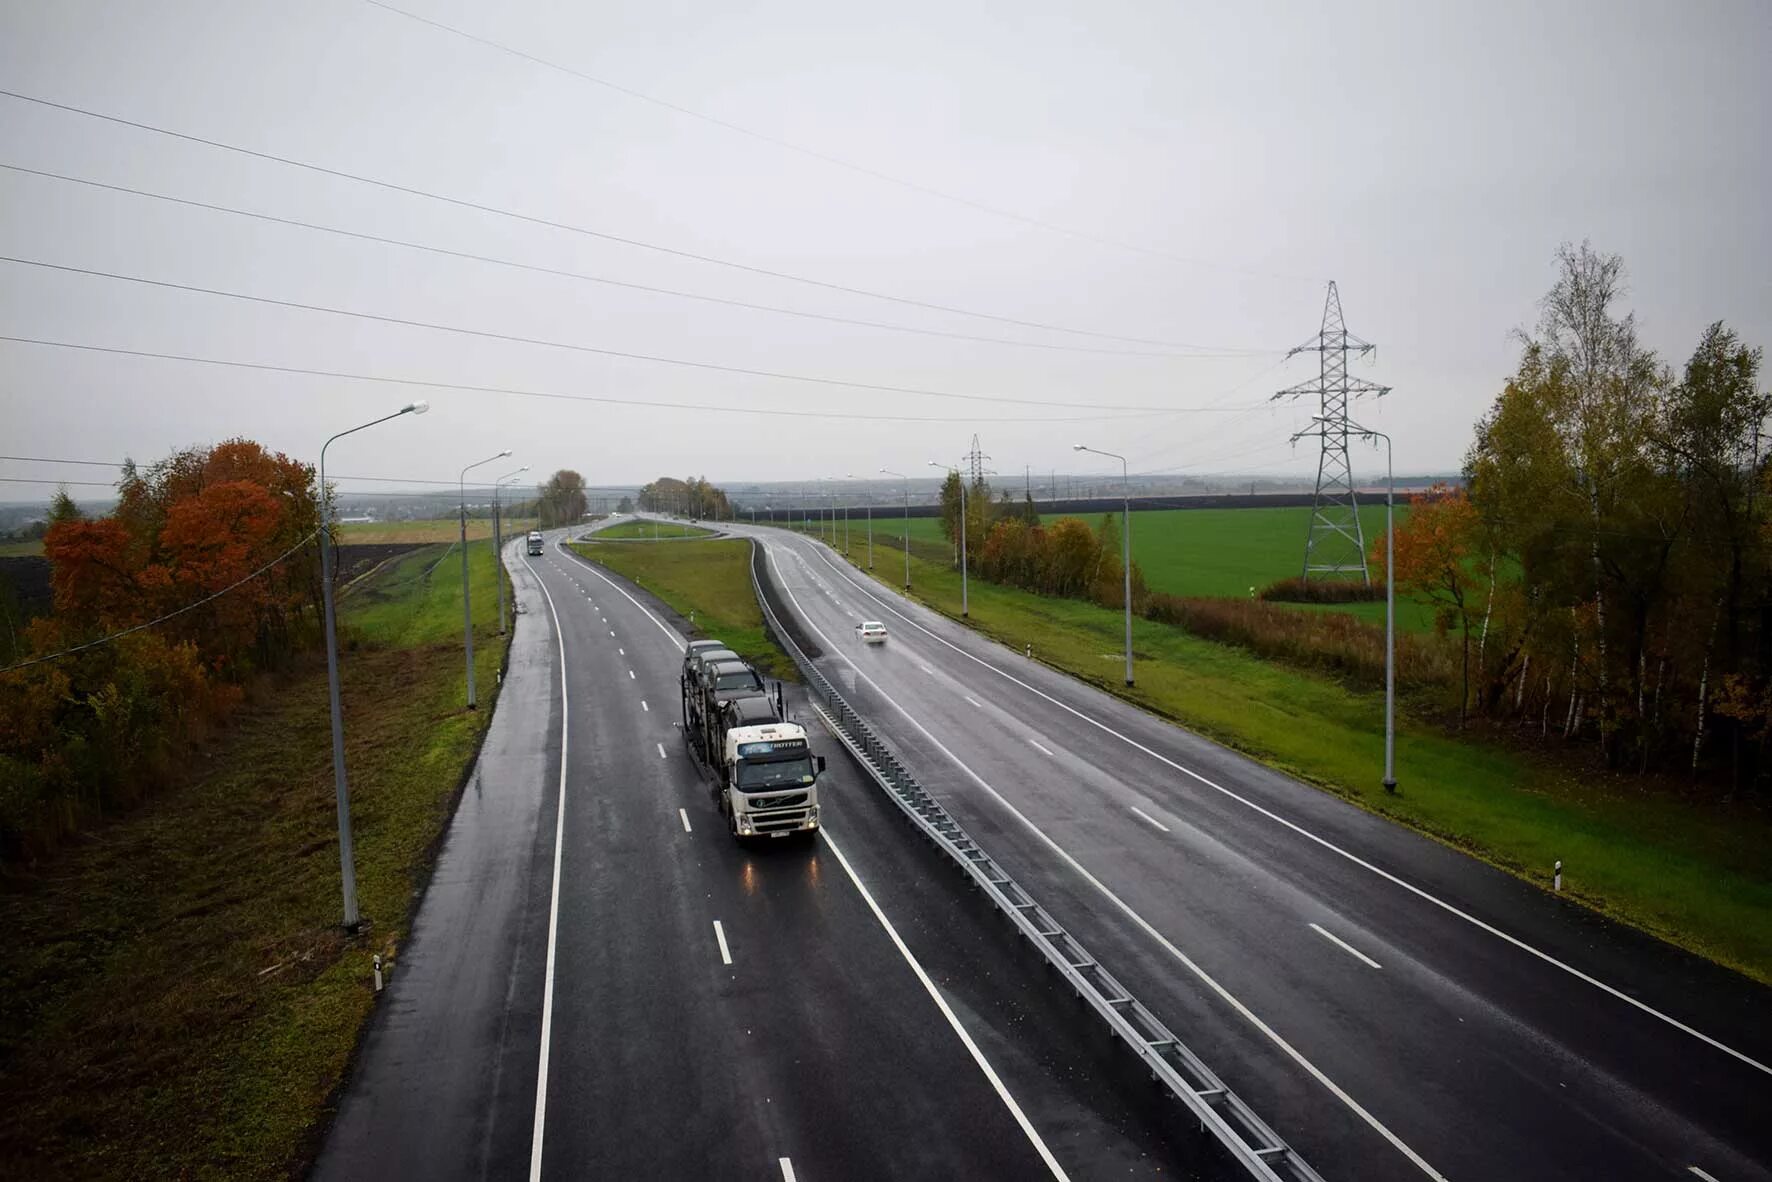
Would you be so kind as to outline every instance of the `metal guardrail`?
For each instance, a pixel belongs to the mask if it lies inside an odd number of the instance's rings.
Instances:
[[[831,731],[922,834],[956,863],[1101,1018],[1148,1066],[1154,1079],[1168,1087],[1249,1176],[1267,1182],[1320,1182],[1324,1180],[1293,1150],[1194,1053],[1087,952],[1066,930],[994,861],[932,795],[918,783],[896,755],[813,664],[777,616],[762,586],[754,557],[751,574],[757,598],[773,632],[796,662],[819,701],[814,707]]]

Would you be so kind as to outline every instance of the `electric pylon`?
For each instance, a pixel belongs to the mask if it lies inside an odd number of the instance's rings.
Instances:
[[[978,435],[974,434],[972,438],[970,450],[967,457],[967,466],[972,487],[977,487],[982,483],[985,473],[984,463],[991,457],[982,454],[980,441]]]
[[[1320,406],[1315,430],[1299,434],[1320,436],[1322,443],[1311,519],[1301,576],[1305,582],[1313,576],[1358,574],[1367,585],[1371,585],[1348,452],[1348,398],[1385,395],[1391,388],[1348,376],[1348,355],[1365,356],[1376,346],[1346,331],[1335,281],[1329,282],[1321,329],[1315,338],[1289,351],[1287,357],[1313,351],[1320,353],[1320,377],[1276,392],[1270,400],[1294,400],[1304,394],[1316,395]]]

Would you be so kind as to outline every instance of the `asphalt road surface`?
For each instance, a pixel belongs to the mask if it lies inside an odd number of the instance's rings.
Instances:
[[[818,838],[736,846],[677,730],[681,639],[654,604],[553,545],[538,559],[507,551],[520,608],[512,656],[492,727],[387,994],[378,1007],[315,1169],[318,1178],[883,1178],[1212,1177],[1220,1166],[1172,1103],[1156,1093],[1011,934],[850,766],[833,740],[811,732],[831,768],[820,784],[827,828]]]
[[[1369,1179],[1715,1179],[1726,1182],[1772,1177],[1772,990],[1596,916],[1047,669],[891,592],[814,540],[776,530],[732,527],[760,539],[787,605],[824,651],[819,665],[978,840],[1326,1177]],[[863,618],[886,621],[892,636],[883,646],[862,645],[852,630]],[[886,578],[897,577],[896,552],[875,555]]]

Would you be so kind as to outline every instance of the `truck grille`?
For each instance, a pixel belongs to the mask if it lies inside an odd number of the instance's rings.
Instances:
[[[806,793],[800,792],[785,795],[749,798],[750,811],[800,807],[806,804],[808,797]]]

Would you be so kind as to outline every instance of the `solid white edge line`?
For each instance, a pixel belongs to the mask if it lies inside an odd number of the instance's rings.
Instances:
[[[1049,757],[1054,757],[1054,753],[1035,740],[1029,739],[1028,741],[1033,747]]]
[[[927,992],[1055,1178],[1063,1180],[1069,1178],[995,1070],[883,911],[827,829],[823,833],[823,839],[891,941]]]
[[[1318,835],[1258,803],[1215,782],[964,649],[927,628],[869,590],[861,588],[883,608],[950,649],[1158,761],[1287,828],[1326,849],[1513,946],[1768,1075],[1772,1075],[1772,1066],[1761,1062],[1504,931]]]
[[[1373,969],[1381,969],[1380,964],[1315,922],[1310,922],[1309,927]]]
[[[782,588],[808,628],[818,635],[834,653],[852,666],[857,676],[898,710],[927,740],[1089,884],[1312,1077],[1435,1182],[1447,1182],[1446,1178],[1265,1022],[1034,823],[971,768],[896,701],[886,696],[883,690],[850,659],[843,655],[805,613],[783,578]]]
[[[554,603],[544,581],[525,555],[523,560],[543,592],[554,624],[561,667],[560,680],[562,700],[560,759],[556,821],[544,978],[544,987],[530,1169],[530,1182],[540,1182],[545,1128],[547,1088],[549,1076],[550,1050],[563,841],[564,811],[570,714],[567,696],[567,666],[563,632]]]
[[[692,832],[692,827],[685,808],[679,807],[679,814],[683,828],[686,833]]]
[[[1131,812],[1132,812],[1151,825],[1163,832],[1167,833],[1171,831],[1168,826],[1159,821],[1136,806],[1128,806]]]
[[[713,926],[723,964],[730,966],[733,962],[723,929],[721,921],[713,920]]]
[[[793,1167],[789,1158],[784,1156],[780,1158],[778,1162],[784,1182],[796,1182],[796,1176]]]
[[[1689,1172],[1706,1182],[1718,1182],[1718,1179],[1705,1170],[1695,1165],[1690,1165],[1688,1168]]]

